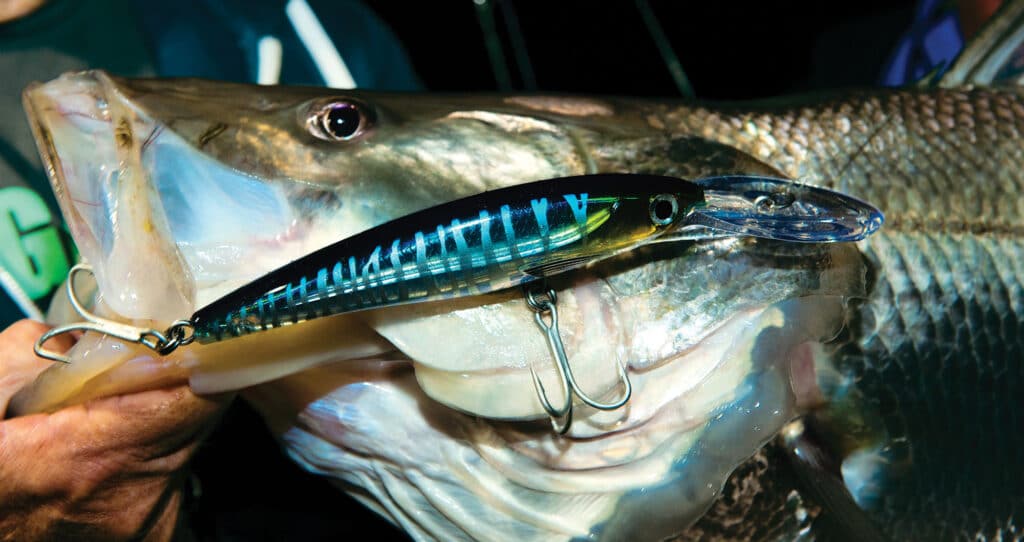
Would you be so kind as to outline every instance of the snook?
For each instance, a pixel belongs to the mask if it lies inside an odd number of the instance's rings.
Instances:
[[[826,441],[844,463],[847,488],[887,534],[971,532],[991,536],[1011,528],[1021,504],[1022,427],[1015,411],[1022,385],[1024,294],[1021,287],[1024,97],[1016,88],[858,92],[755,105],[706,106],[609,98],[424,96],[245,86],[192,80],[126,80],[88,71],[29,89],[25,99],[60,202],[82,255],[97,268],[100,307],[124,319],[165,324],[293,258],[398,216],[483,190],[545,178],[595,172],[647,172],[691,178],[728,173],[780,174],[847,193],[879,205],[889,221],[880,234],[859,245],[811,246],[744,240],[668,245],[632,254],[558,279],[560,320],[571,361],[583,387],[597,394],[615,387],[617,362],[627,364],[636,389],[627,410],[609,413],[580,409],[580,420],[565,440],[551,434],[529,380],[530,365],[555,387],[548,346],[518,292],[333,318],[154,359],[150,352],[89,335],[73,350],[74,364],[47,372],[16,400],[21,411],[43,410],[92,397],[189,379],[199,392],[245,388],[297,462],[332,479],[419,539],[658,538],[680,532],[704,514],[732,470],[799,416],[811,413],[841,436]],[[365,116],[353,136],[333,141],[318,118],[327,104],[349,104]],[[781,520],[787,528],[802,529],[806,511],[801,504]]]

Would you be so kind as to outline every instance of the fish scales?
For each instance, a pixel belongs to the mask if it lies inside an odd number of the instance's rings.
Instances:
[[[1016,87],[887,91],[869,91],[789,104],[768,102],[759,107],[735,106],[666,108],[659,113],[671,137],[696,135],[736,148],[759,158],[795,178],[819,184],[879,203],[886,215],[886,231],[902,230],[1004,232],[1018,236],[1024,233],[1024,201],[1016,197],[1024,183],[1021,174],[1013,169],[1024,162],[1024,149],[1019,145],[1024,128],[1024,95]]]
[[[815,103],[770,103],[760,107],[666,108],[660,114],[672,138],[698,135],[756,156],[794,178],[836,189],[878,204],[887,220],[879,234],[861,243],[875,281],[869,299],[863,303],[853,323],[855,330],[833,358],[837,367],[853,379],[883,423],[892,444],[880,457],[903,466],[893,480],[884,480],[884,495],[863,495],[871,515],[892,539],[948,540],[962,537],[988,539],[1021,534],[1013,520],[1024,515],[1024,469],[1007,469],[1006,465],[1024,465],[1024,435],[1017,393],[1024,381],[1024,179],[1024,91],[1012,87],[863,92]]]

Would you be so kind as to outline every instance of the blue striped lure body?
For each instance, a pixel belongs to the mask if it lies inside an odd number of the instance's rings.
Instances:
[[[297,323],[319,317],[393,305],[476,295],[511,287],[576,268],[649,242],[678,224],[693,209],[704,204],[703,190],[694,182],[661,176],[604,174],[546,180],[509,187],[450,202],[399,218],[338,242],[288,264],[197,311],[192,318],[197,342],[206,343]]]

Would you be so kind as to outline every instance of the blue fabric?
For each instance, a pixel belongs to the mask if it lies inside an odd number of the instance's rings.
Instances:
[[[135,0],[138,15],[154,59],[156,71],[163,76],[189,76],[243,82],[256,82],[258,67],[258,42],[264,36],[271,35],[280,40],[283,52],[280,83],[284,84],[321,86],[326,85],[312,58],[285,14],[286,0],[267,0],[259,2],[240,0],[180,0],[173,2],[154,2],[150,0]],[[356,0],[306,0],[333,41],[359,88],[401,91],[421,90],[422,85],[413,70],[410,61],[392,31],[372,10]]]
[[[964,43],[956,11],[942,0],[921,0],[916,7],[914,20],[910,28],[902,37],[895,48],[893,54],[883,70],[881,84],[888,86],[901,86],[915,83],[937,68],[944,70],[950,66],[963,47]]]

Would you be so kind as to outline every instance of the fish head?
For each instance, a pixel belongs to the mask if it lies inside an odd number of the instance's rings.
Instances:
[[[519,290],[341,315],[209,345],[192,345],[163,358],[142,347],[87,333],[71,353],[72,364],[48,371],[12,402],[19,411],[45,410],[94,397],[187,380],[200,392],[244,389],[298,463],[333,480],[420,538],[493,538],[495,528],[523,539],[624,538],[642,528],[652,537],[668,536],[694,522],[713,501],[729,473],[815,400],[815,359],[846,322],[848,300],[864,295],[865,264],[854,244],[791,244],[762,239],[726,239],[658,244],[553,278],[546,285],[557,292],[558,330],[578,385],[594,398],[615,398],[621,366],[632,381],[633,395],[626,407],[607,412],[578,403],[572,430],[556,436],[537,397],[534,373],[548,390],[560,389],[549,340]],[[419,96],[303,88],[261,87],[189,80],[124,80],[97,71],[72,74],[26,91],[26,106],[65,217],[84,258],[95,267],[100,309],[126,320],[170,323],[236,287],[321,246],[414,211],[499,186],[595,171],[725,174],[763,174],[772,168],[739,151],[691,139],[673,141],[649,121],[650,108],[602,99],[525,97]],[[664,200],[650,201],[650,214],[663,220]]]
[[[583,173],[589,161],[568,123],[543,118],[557,113],[493,97],[462,98],[442,95],[409,99],[406,95],[311,88],[254,87],[196,80],[177,80],[170,92],[165,81],[120,79],[96,70],[71,74],[25,91],[25,104],[53,180],[54,189],[83,257],[95,266],[103,291],[120,293],[105,299],[112,310],[127,318],[174,319],[289,260],[383,222],[449,200],[516,183]],[[136,268],[142,254],[151,265],[145,273]],[[156,291],[154,284],[168,285],[171,291]],[[131,261],[131,270],[118,263]]]

